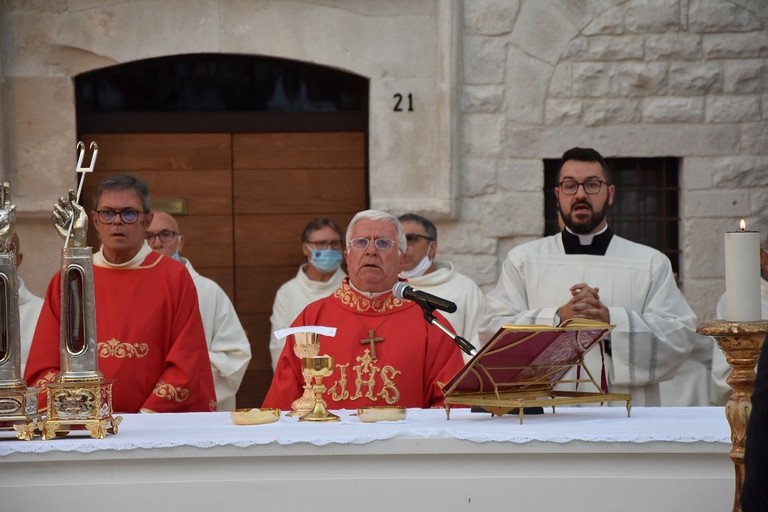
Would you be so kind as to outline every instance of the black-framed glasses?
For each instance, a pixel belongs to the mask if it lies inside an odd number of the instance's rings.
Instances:
[[[607,184],[607,181],[596,179],[588,179],[583,182],[579,182],[574,180],[565,180],[560,182],[559,186],[562,192],[567,195],[575,195],[577,192],[579,187],[582,186],[587,194],[591,195],[598,194],[601,190],[603,184]]]
[[[405,236],[408,244],[414,244],[420,240],[420,239],[424,239],[428,241],[434,241],[434,239],[433,238],[428,236],[415,233],[407,233]]]
[[[137,222],[138,219],[141,212],[134,209],[130,209],[114,210],[108,209],[106,210],[98,210],[97,212],[98,220],[103,223],[112,223],[117,216],[119,216],[122,222],[126,224],[131,224]]]
[[[342,240],[317,240],[315,241],[310,241],[304,242],[310,246],[314,249],[334,249],[338,250],[342,248]]]
[[[155,241],[155,238],[159,238],[162,243],[168,243],[174,240],[179,233],[171,230],[163,230],[157,233],[152,233],[146,232],[145,237],[146,241],[151,244]]]
[[[360,237],[349,240],[349,247],[355,249],[362,250],[366,249],[369,245],[371,241],[369,238]],[[380,250],[389,250],[393,248],[396,244],[394,240],[387,238],[377,238],[373,241],[376,248]]]

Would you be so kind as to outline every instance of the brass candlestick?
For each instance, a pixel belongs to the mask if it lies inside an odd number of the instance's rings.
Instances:
[[[319,352],[319,347],[318,334],[314,332],[297,332],[293,334],[294,338],[294,354],[301,359],[317,356]],[[312,388],[312,376],[306,372],[303,372],[305,383],[303,387],[304,391],[301,397],[295,400],[292,404],[292,410],[288,416],[303,416],[312,410],[315,404],[315,397]]]
[[[326,389],[326,386],[322,384],[323,378],[333,373],[334,362],[332,357],[325,355],[323,356],[306,357],[302,359],[302,365],[304,374],[314,378],[316,383],[311,387],[314,394],[314,405],[311,411],[301,416],[298,421],[315,421],[319,422],[332,421],[339,421],[340,417],[329,412],[326,407],[326,403],[322,396]]]
[[[768,328],[768,321],[736,322],[718,320],[700,325],[697,332],[714,338],[718,346],[722,350],[732,371],[727,380],[733,391],[725,407],[725,412],[731,431],[732,449],[729,455],[735,466],[735,492],[733,512],[741,512],[740,498],[745,476],[744,453],[747,427],[752,408],[751,401],[756,376],[755,369]]]

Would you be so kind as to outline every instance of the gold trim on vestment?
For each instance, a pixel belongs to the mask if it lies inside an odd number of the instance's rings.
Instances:
[[[121,342],[113,338],[105,342],[99,342],[97,345],[98,349],[97,352],[100,357],[105,358],[114,357],[119,359],[126,358],[135,358],[139,359],[149,355],[149,345],[146,343],[135,343]]]
[[[373,298],[369,298],[362,296],[350,287],[348,283],[348,278],[345,278],[340,287],[335,291],[333,296],[339,300],[343,305],[348,306],[351,310],[362,313],[372,312],[379,313],[384,313],[402,307],[406,305],[405,301],[397,298],[391,293],[387,293],[381,296]]]
[[[159,381],[155,387],[153,394],[158,397],[161,398],[178,403],[181,403],[185,401],[189,398],[189,389],[180,387],[177,387],[162,381]]]

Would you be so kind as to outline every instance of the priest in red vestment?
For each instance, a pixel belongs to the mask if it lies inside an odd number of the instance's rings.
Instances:
[[[463,366],[462,353],[451,338],[424,319],[421,306],[409,300],[398,300],[391,292],[405,259],[406,242],[404,233],[397,218],[384,212],[366,210],[355,215],[347,229],[347,248],[344,254],[349,276],[333,294],[308,305],[293,322],[292,326],[324,326],[337,328],[335,337],[319,336],[320,355],[331,355],[334,360],[334,372],[323,380],[326,390],[324,397],[329,409],[352,409],[369,406],[393,406],[425,408],[443,405],[442,385],[448,382]],[[290,336],[279,358],[271,385],[262,406],[290,410],[292,402],[302,395],[304,382],[300,360],[293,352],[294,339]],[[439,313],[434,313],[443,326],[451,326]]]
[[[91,212],[91,220],[100,236],[103,248],[93,256],[98,354],[98,368],[106,380],[113,380],[113,410],[118,413],[216,411],[216,400],[211,370],[195,287],[184,265],[153,251],[145,242],[145,233],[152,219],[148,186],[133,176],[123,174],[106,178],[100,185],[94,197],[95,211]],[[59,271],[50,282],[33,340],[25,372],[25,381],[38,387],[52,381],[60,367],[59,349],[61,302],[61,276]],[[75,214],[87,218],[79,205],[69,204]],[[43,395],[40,402],[44,408],[46,402]]]

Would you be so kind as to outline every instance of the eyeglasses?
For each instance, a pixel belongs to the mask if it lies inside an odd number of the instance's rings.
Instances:
[[[407,243],[410,245],[417,243],[420,239],[424,239],[428,241],[432,241],[435,240],[431,237],[424,235],[413,233],[408,233],[405,235]]]
[[[349,247],[353,249],[363,250],[367,248],[372,240],[364,237],[360,237],[349,240]],[[380,250],[389,250],[393,248],[396,243],[394,240],[387,238],[377,238],[373,241],[376,248]]]
[[[319,240],[315,241],[310,241],[304,242],[308,245],[315,249],[329,248],[334,249],[341,249],[342,245],[341,240]]]
[[[587,194],[592,195],[599,193],[603,184],[607,184],[606,181],[595,179],[588,179],[583,182],[579,182],[574,180],[565,180],[560,182],[559,186],[562,192],[567,195],[575,195],[577,192],[579,187],[582,186]]]
[[[98,220],[103,223],[112,223],[117,216],[119,216],[122,222],[126,224],[133,224],[138,220],[140,213],[138,210],[133,209],[113,210],[110,209],[106,210],[98,210],[97,212]]]
[[[174,231],[168,230],[163,230],[158,233],[146,233],[145,236],[146,241],[151,244],[154,243],[156,237],[159,238],[162,243],[168,243],[174,240],[179,233]]]

